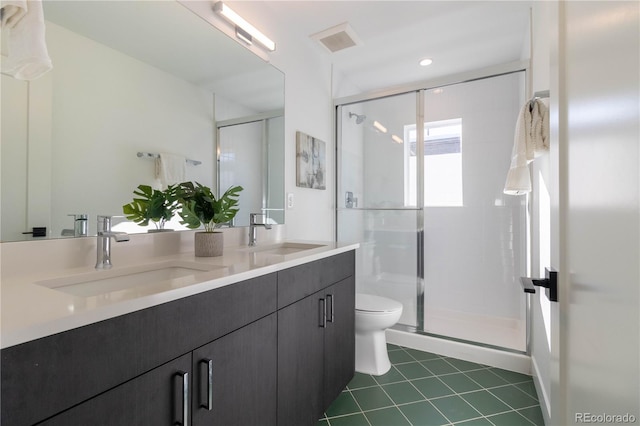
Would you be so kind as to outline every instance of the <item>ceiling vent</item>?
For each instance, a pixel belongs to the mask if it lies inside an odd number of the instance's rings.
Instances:
[[[322,46],[332,53],[355,46],[362,44],[361,40],[355,33],[349,24],[346,22],[320,32],[310,35],[311,38],[318,41]]]

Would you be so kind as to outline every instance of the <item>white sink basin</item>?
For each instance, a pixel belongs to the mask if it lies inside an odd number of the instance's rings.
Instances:
[[[248,248],[247,251],[254,253],[261,253],[277,255],[288,255],[304,251],[323,247],[327,246],[320,244],[301,243],[289,242],[284,242],[280,243],[262,246],[256,246]]]
[[[36,284],[76,296],[89,297],[122,290],[126,290],[160,283],[178,279],[190,279],[195,276],[212,270],[224,268],[223,266],[210,265],[205,263],[181,261],[169,261],[153,264],[120,268],[114,267],[113,269],[93,272],[37,282]],[[165,289],[161,285],[160,290]]]

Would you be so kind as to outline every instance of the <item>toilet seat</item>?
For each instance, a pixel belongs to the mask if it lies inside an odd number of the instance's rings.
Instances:
[[[403,305],[397,301],[383,297],[366,294],[356,294],[355,310],[358,312],[369,314],[387,314],[396,313],[402,311]]]

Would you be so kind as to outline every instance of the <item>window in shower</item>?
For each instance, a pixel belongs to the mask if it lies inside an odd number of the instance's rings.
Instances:
[[[462,158],[461,142],[462,138],[462,118],[451,119],[424,123],[424,205],[430,207],[444,206],[453,207],[463,205]],[[416,206],[417,158],[417,133],[415,125],[408,125],[404,127],[405,153],[405,206]]]

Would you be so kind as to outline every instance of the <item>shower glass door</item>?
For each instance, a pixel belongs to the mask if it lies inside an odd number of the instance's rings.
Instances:
[[[524,99],[524,72],[518,71],[435,88],[339,105],[337,109],[338,137],[337,168],[337,240],[358,242],[356,288],[358,292],[383,296],[403,302],[404,312],[396,328],[515,351],[526,351],[526,301],[518,277],[526,275],[526,198],[503,195],[503,188],[510,162],[516,118]]]
[[[518,277],[525,275],[526,198],[502,194],[511,158],[516,120],[524,98],[524,72],[518,72],[424,91],[424,261],[425,267],[424,332],[522,351],[526,349],[525,299]]]
[[[356,259],[356,292],[378,295],[400,301],[405,306],[399,323],[414,327],[418,325],[418,304],[417,291],[422,285],[419,273],[419,237],[422,226],[422,208],[415,204],[415,185],[413,185],[413,204],[408,202],[404,173],[406,158],[402,139],[407,126],[416,126],[416,92],[338,107],[338,111],[341,133],[338,143],[337,241],[361,242]]]

